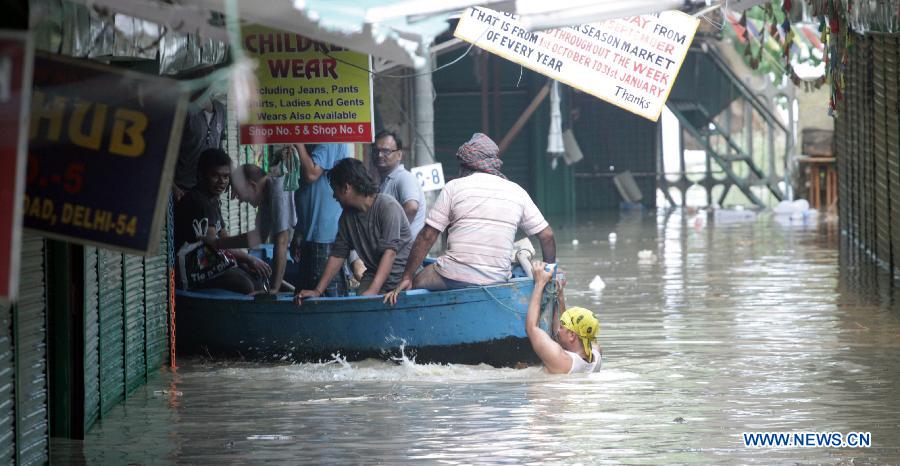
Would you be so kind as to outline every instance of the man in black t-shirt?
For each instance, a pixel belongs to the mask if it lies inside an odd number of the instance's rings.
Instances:
[[[198,162],[198,184],[186,193],[175,205],[175,241],[176,251],[186,243],[192,243],[200,240],[193,229],[194,221],[201,222],[205,219],[208,226],[206,237],[210,239],[224,238],[228,236],[221,213],[219,200],[221,195],[229,185],[231,174],[231,160],[225,152],[219,149],[208,149],[200,155]],[[229,269],[222,274],[204,283],[200,287],[224,289],[245,294],[250,294],[261,289],[261,285],[271,273],[271,269],[265,262],[242,251],[236,249],[230,251],[240,266]]]

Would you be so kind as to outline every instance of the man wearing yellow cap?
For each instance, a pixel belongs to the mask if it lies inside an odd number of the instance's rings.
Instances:
[[[555,340],[538,326],[542,295],[545,286],[552,278],[551,272],[545,270],[545,263],[535,262],[533,269],[535,283],[526,318],[525,329],[534,351],[540,357],[548,373],[589,373],[599,370],[602,363],[600,350],[595,340],[599,330],[599,323],[590,310],[578,307],[567,308],[553,325],[554,330],[559,330]],[[560,288],[560,307],[565,309],[565,302]]]

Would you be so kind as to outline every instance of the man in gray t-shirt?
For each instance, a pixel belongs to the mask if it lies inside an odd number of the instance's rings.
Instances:
[[[402,141],[394,132],[382,131],[376,136],[372,151],[373,159],[382,179],[379,192],[390,195],[402,206],[410,224],[411,236],[414,242],[420,230],[424,227],[426,212],[425,196],[418,179],[402,165]]]
[[[336,198],[343,208],[338,227],[338,233],[324,272],[314,290],[303,290],[294,297],[299,305],[301,298],[321,296],[326,286],[341,267],[352,249],[357,251],[367,268],[359,288],[359,295],[372,295],[379,294],[396,286],[405,268],[411,245],[408,220],[399,203],[390,196],[379,194],[373,181],[359,160],[348,158],[340,161],[327,174]]]
[[[351,249],[355,250],[367,268],[360,282],[359,289],[363,291],[369,290],[375,278],[376,272],[385,252],[389,250],[397,251],[387,278],[377,292],[392,289],[397,285],[405,268],[411,245],[408,222],[399,203],[390,196],[382,194],[375,194],[370,208],[365,212],[345,209],[339,222],[338,234],[331,253],[333,257],[347,257]]]

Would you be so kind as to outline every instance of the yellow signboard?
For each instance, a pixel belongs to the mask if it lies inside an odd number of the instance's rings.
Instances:
[[[656,14],[618,18],[598,23],[537,32],[528,31],[520,25],[515,14],[497,12],[483,7],[471,7],[462,14],[454,35],[479,47],[653,121],[657,121],[699,24],[697,19],[679,11],[667,11]]]
[[[373,121],[371,60],[370,56],[294,34],[256,25],[243,27],[242,34],[243,46],[247,55],[257,60],[256,74],[259,84],[259,91],[250,108],[250,120],[239,128],[241,144],[372,142],[374,130]]]

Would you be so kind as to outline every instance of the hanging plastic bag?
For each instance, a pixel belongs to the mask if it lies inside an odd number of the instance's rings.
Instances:
[[[235,267],[237,263],[232,254],[226,250],[216,250],[202,241],[198,241],[194,243],[185,243],[179,250],[177,254],[179,272],[182,288],[187,290],[199,288],[207,282],[221,275],[230,268]],[[208,229],[208,219],[194,220],[192,225],[197,238],[204,237]]]
[[[286,144],[279,150],[272,153],[269,158],[269,169],[268,174],[274,178],[278,178],[283,177],[283,189],[287,192],[299,190],[300,182],[300,162],[299,153],[296,145],[290,144]]]

